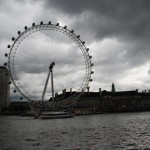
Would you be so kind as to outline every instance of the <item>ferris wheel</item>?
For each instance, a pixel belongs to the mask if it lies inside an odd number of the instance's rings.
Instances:
[[[67,26],[61,27],[58,22],[56,25],[49,22],[45,24],[41,21],[40,24],[33,23],[31,27],[25,26],[24,31],[18,31],[18,35],[16,38],[12,38],[13,44],[6,46],[9,48],[9,52],[4,54],[8,59],[8,63],[3,64],[6,66],[7,64],[10,74],[11,80],[15,87],[14,91],[16,94],[17,90],[21,95],[20,99],[26,98],[29,101],[40,101],[49,100],[50,98],[54,99],[55,93],[60,94],[64,88],[67,92],[71,89],[76,92],[70,96],[74,97],[78,96],[88,88],[88,84],[92,81],[91,76],[94,72],[92,70],[93,63],[91,61],[92,56],[89,53],[89,49],[85,47],[85,42],[80,39],[80,35],[76,35],[73,30],[67,29]]]

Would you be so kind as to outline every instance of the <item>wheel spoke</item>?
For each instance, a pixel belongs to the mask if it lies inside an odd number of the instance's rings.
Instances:
[[[87,50],[84,44],[77,35],[67,29],[62,27],[58,25],[50,24],[41,24],[43,25],[38,25],[31,27],[27,29],[18,36],[12,45],[10,49],[8,60],[8,65],[11,77],[12,80],[16,88],[21,94],[24,97],[31,101],[41,100],[42,92],[44,87],[46,87],[44,91],[45,99],[50,99],[47,97],[51,95],[51,83],[50,81],[45,84],[45,80],[49,70],[49,66],[53,61],[56,64],[53,70],[54,91],[60,93],[64,88],[68,89],[72,88],[78,92],[76,93],[81,93],[81,89],[85,90],[91,77],[91,61]]]

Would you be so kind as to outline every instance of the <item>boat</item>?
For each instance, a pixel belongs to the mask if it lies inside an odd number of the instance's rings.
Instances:
[[[55,112],[48,111],[46,112],[42,112],[39,114],[36,113],[34,116],[36,119],[55,119],[66,118],[70,118],[74,117],[74,114],[70,112],[56,111],[58,112],[53,111]]]

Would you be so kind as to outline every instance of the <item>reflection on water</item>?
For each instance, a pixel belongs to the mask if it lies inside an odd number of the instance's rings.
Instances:
[[[131,113],[109,114],[104,114],[84,116],[77,116],[74,118],[61,119],[47,120],[34,119],[31,117],[9,116],[0,116],[0,150],[81,150],[129,150],[133,149],[144,150],[150,150],[150,143],[149,145],[150,137],[150,112],[142,113]]]

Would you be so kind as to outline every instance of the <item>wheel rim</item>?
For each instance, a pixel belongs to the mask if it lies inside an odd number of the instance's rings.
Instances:
[[[79,40],[81,39],[71,31],[66,28],[62,27],[58,25],[50,24],[43,24],[41,25],[35,25],[34,27],[26,28],[25,31],[18,35],[14,42],[10,48],[8,60],[8,66],[10,73],[11,79],[16,88],[21,94],[22,96],[31,101],[36,100],[40,100],[41,92],[34,94],[36,91],[32,90],[36,88],[41,85],[37,81],[36,85],[33,81],[34,78],[43,71],[46,76],[46,71],[42,69],[42,64],[48,70],[49,61],[55,61],[58,66],[56,66],[54,76],[56,77],[55,82],[55,92],[61,93],[59,92],[65,89],[71,88],[77,91],[77,93],[73,95],[74,97],[78,94],[78,95],[82,93],[87,87],[91,78],[91,65],[92,67],[91,58],[89,55],[88,50],[85,45],[83,41]],[[64,44],[65,49],[61,50],[61,51],[57,49],[57,41],[59,48]],[[66,83],[61,86],[62,83],[56,83],[58,79],[62,80]],[[28,76],[29,81],[22,78],[24,75]],[[50,44],[45,42],[51,39],[55,43],[50,42]],[[38,47],[42,47],[42,41],[45,45],[42,50]],[[50,48],[50,45],[52,46],[51,53],[47,50]],[[58,78],[57,77],[58,73],[63,73]],[[47,52],[42,55],[41,50]],[[62,62],[64,61],[60,61],[64,59],[66,58],[69,60]],[[68,65],[67,72],[64,71],[67,65]],[[30,83],[35,85],[30,88]],[[45,75],[42,81],[45,81]],[[75,50],[70,51],[68,50],[74,49]],[[65,43],[59,43],[60,41]],[[72,47],[68,47],[71,45],[72,43]],[[71,77],[75,77],[72,80]],[[46,97],[51,96],[50,94]],[[78,76],[80,78],[80,82],[79,80]],[[69,78],[67,75],[68,72]],[[64,42],[68,42],[67,44]],[[30,55],[32,56],[30,59]],[[39,69],[41,66],[41,70]],[[26,81],[27,83],[23,83]],[[51,57],[46,56],[52,56]],[[40,78],[40,76],[37,77]],[[33,50],[35,51],[30,51]],[[68,83],[67,81],[68,78]]]

